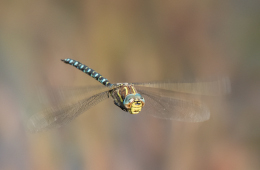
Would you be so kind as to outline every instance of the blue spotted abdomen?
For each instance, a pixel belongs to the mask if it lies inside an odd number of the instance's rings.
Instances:
[[[61,61],[66,62],[64,63],[69,64],[75,67],[80,70],[89,75],[101,83],[108,87],[110,87],[112,84],[105,78],[100,74],[96,72],[96,71],[81,63],[75,60],[71,59],[61,59]]]

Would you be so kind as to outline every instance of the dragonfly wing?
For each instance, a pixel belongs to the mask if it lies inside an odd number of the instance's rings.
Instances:
[[[59,105],[43,111],[36,114],[29,118],[28,125],[29,130],[33,132],[36,131],[43,131],[41,130],[57,127],[59,127],[69,122],[79,115],[80,114],[89,109],[93,106],[106,99],[109,97],[108,91],[105,91],[92,96],[88,98],[83,99],[75,103],[64,105]]]
[[[36,91],[37,93],[37,97],[41,104],[44,104],[49,105],[49,102],[58,104],[59,103],[66,101],[72,100],[76,98],[77,99],[80,97],[84,96],[85,97],[92,94],[96,94],[102,92],[107,91],[110,89],[108,87],[104,86],[96,85],[98,86],[90,86],[70,87],[47,87],[49,86],[41,87],[37,87]]]
[[[187,93],[190,94],[201,95],[216,96],[225,94],[230,93],[231,90],[229,78],[228,78],[224,77],[226,78],[221,78],[214,81],[201,82],[185,83],[162,82],[139,83],[132,83],[137,87],[141,87],[154,88],[167,90],[175,92]]]
[[[145,101],[145,105],[141,112],[152,115],[155,117],[165,119],[170,119],[179,121],[192,122],[199,122],[208,120],[210,116],[210,114],[209,110],[205,104],[201,102],[201,100],[197,97],[189,95],[178,94],[165,96],[160,95],[160,93],[153,93],[150,91],[138,89],[139,93],[144,97]]]

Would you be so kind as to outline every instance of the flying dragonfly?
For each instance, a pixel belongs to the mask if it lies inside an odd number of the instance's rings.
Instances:
[[[85,65],[75,60],[67,58],[60,61],[73,66],[87,74],[103,84],[103,86],[88,86],[83,88],[79,88],[69,91],[63,90],[62,93],[65,98],[80,94],[80,95],[84,95],[88,93],[93,93],[92,95],[70,104],[59,105],[51,107],[50,108],[37,113],[29,118],[28,127],[31,131],[40,131],[51,128],[58,127],[69,122],[93,106],[110,97],[112,98],[115,105],[124,111],[134,115],[144,112],[159,118],[190,122],[200,122],[208,120],[210,117],[210,113],[208,108],[201,100],[199,96],[213,96],[226,94],[230,92],[230,84],[228,78],[222,78],[215,81],[184,83],[162,82],[138,83],[118,83],[112,84],[99,73]]]

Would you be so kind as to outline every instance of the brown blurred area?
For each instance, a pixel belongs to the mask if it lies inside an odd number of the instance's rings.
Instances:
[[[69,169],[110,170],[247,170],[258,170],[260,166],[260,104],[260,49],[260,2],[256,0],[224,1],[211,0],[207,1],[142,1],[132,0],[124,1],[110,0],[106,1],[92,0],[62,0],[45,1],[41,0],[13,1],[2,0],[0,4],[0,111],[0,170],[65,170]],[[38,107],[39,101],[35,99],[35,86],[65,86],[98,85],[98,82],[76,69],[61,62],[65,58],[71,58],[79,61],[98,71],[112,83],[127,82],[144,82],[158,80],[182,80],[188,78],[205,78],[217,76],[229,76],[232,84],[232,93],[226,96],[206,99],[211,111],[211,120],[200,123],[187,123],[158,119],[143,114],[130,115],[115,107],[111,99],[101,103],[81,115],[68,125],[41,133],[32,134],[26,131],[25,124],[27,117],[33,114]]]

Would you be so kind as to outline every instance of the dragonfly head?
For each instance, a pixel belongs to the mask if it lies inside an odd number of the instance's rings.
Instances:
[[[145,105],[145,101],[143,97],[138,93],[134,94],[130,94],[126,96],[123,102],[124,105],[131,114],[138,114],[141,110],[144,105]]]

